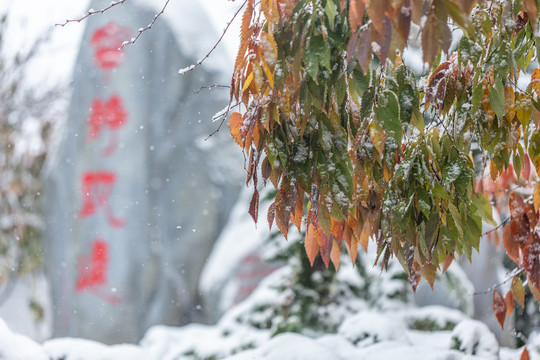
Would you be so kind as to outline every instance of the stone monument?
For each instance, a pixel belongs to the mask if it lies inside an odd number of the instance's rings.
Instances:
[[[178,75],[178,69],[196,61],[199,55],[185,51],[163,16],[133,44],[119,49],[123,42],[133,37],[154,18],[156,11],[131,2],[127,2],[102,14],[88,17],[72,80],[73,91],[67,121],[62,130],[57,150],[49,164],[46,185],[46,201],[45,267],[50,284],[53,307],[53,335],[85,337],[107,343],[137,342],[153,324],[179,325],[205,319],[198,287],[199,275],[216,238],[225,223],[241,183],[239,175],[227,171],[233,149],[225,128],[207,141],[204,140],[218,125],[211,122],[212,115],[227,104],[227,92],[205,91],[195,94],[200,87],[223,82],[223,75],[214,68],[203,66],[183,76]],[[92,1],[91,8],[100,9],[108,5],[107,1]],[[183,2],[196,9],[197,2]],[[177,21],[182,21],[182,13],[177,13]]]

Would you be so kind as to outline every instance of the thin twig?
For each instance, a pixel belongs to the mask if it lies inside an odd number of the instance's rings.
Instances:
[[[126,0],[119,0],[115,2],[113,1],[112,1],[109,6],[97,11],[96,10],[90,9],[87,13],[87,14],[80,18],[74,19],[68,19],[63,23],[58,23],[54,25],[58,26],[62,26],[63,27],[69,23],[75,22],[79,23],[90,16],[96,14],[100,13],[102,14],[115,6],[123,4]]]
[[[238,102],[233,105],[232,106],[230,101],[226,109],[226,111],[222,114],[214,118],[213,121],[215,121],[221,117],[222,118],[220,123],[216,130],[215,130],[211,133],[205,138],[205,142],[207,140],[215,134],[220,131],[221,128],[224,122],[225,121],[230,110],[235,107],[240,105],[240,103]]]
[[[214,85],[207,86],[203,86],[194,92],[194,94],[198,94],[199,93],[203,90],[209,90],[215,88],[230,88],[230,86],[229,85],[225,85],[213,84]]]
[[[217,47],[224,37],[233,21],[240,12],[242,9],[246,4],[248,0],[245,0],[244,2],[235,13],[233,17],[231,19],[227,24],[221,36],[220,37],[209,52],[200,60],[195,64],[193,64],[185,68],[179,70],[179,74],[184,74],[189,72],[193,70],[202,64],[211,54]]]
[[[167,0],[163,6],[160,12],[155,15],[151,23],[144,28],[139,28],[138,33],[135,38],[133,38],[128,41],[124,41],[121,46],[119,50],[123,49],[126,45],[130,45],[135,43],[138,40],[142,33],[152,28],[156,21],[164,12],[169,3],[170,0]]]
[[[503,281],[502,282],[491,287],[484,291],[479,292],[475,292],[474,291],[473,296],[487,294],[493,291],[497,288],[501,286],[511,280],[516,276],[520,274],[524,271],[524,269],[520,267],[513,269],[509,274],[508,278],[507,278]]]
[[[495,227],[483,233],[482,236],[488,235],[489,234],[495,231],[496,231],[507,223],[510,219],[510,217],[507,217],[504,221]]]

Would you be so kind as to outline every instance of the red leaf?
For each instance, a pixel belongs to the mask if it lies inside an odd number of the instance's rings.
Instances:
[[[383,18],[388,7],[388,0],[368,0],[368,15],[371,20],[373,25],[376,29],[378,33],[382,34],[386,33],[385,32],[383,21]]]
[[[326,236],[326,235],[319,227],[318,232],[319,237],[318,237],[320,248],[321,253],[321,257],[327,269],[329,265],[331,253],[332,251],[333,239],[330,238]]]
[[[522,248],[528,241],[531,228],[528,216],[524,213],[518,218],[512,218],[510,225],[511,227],[513,241],[518,244],[518,246]]]
[[[356,56],[359,63],[365,75],[369,71],[369,67],[372,59],[371,36],[370,27],[362,32],[359,38],[357,48]]]
[[[501,326],[501,328],[504,328],[504,323],[506,315],[506,304],[504,299],[498,290],[494,289],[493,302],[493,309],[498,321]]]
[[[355,32],[352,36],[348,44],[347,51],[347,59],[346,57],[347,64],[349,64],[353,57],[354,57],[358,41],[359,33],[357,32]]]
[[[391,23],[388,17],[385,14],[381,25],[383,33],[379,33],[379,28],[373,24],[375,28],[371,35],[372,41],[379,45],[373,48],[375,53],[379,59],[383,67],[385,66],[387,57],[390,49],[392,34],[392,28]]]
[[[257,224],[258,216],[259,198],[259,194],[257,189],[255,189],[252,197],[249,209],[249,213],[254,221]]]
[[[340,0],[340,13],[342,13],[344,9],[347,2],[347,0]]]
[[[398,23],[397,30],[398,28],[404,42],[407,43],[410,31],[411,20],[412,14],[411,4],[410,0],[403,0],[400,8],[398,11]]]
[[[267,219],[269,226],[269,230],[271,230],[274,221],[275,215],[275,203],[271,203],[268,209],[267,215]]]
[[[540,288],[540,239],[539,235],[534,231],[523,249],[523,267],[527,276],[529,280],[537,289]]]
[[[524,212],[525,206],[525,204],[523,200],[519,195],[514,192],[512,192],[510,196],[509,202],[509,206],[512,218],[520,218]]]
[[[267,180],[270,176],[272,171],[272,168],[270,163],[267,157],[265,157],[261,165],[261,171],[264,184],[265,186]]]

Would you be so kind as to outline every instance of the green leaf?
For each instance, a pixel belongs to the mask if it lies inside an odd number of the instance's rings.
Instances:
[[[479,109],[484,92],[483,86],[481,82],[480,81],[474,89],[472,99],[472,113],[474,114]]]
[[[325,11],[330,27],[331,30],[334,30],[334,21],[335,17],[337,14],[337,8],[333,1],[332,0],[328,0],[326,3]]]
[[[495,81],[495,87],[490,87],[489,92],[490,105],[495,112],[498,117],[501,118],[504,116],[505,109],[504,88],[502,81],[499,77]]]
[[[421,187],[417,189],[417,201],[421,211],[426,217],[428,219],[431,211],[431,202],[427,192]]]
[[[411,123],[420,131],[421,135],[424,135],[425,124],[423,116],[419,110],[418,108],[414,107],[412,110],[412,114]]]
[[[476,209],[475,213],[485,222],[491,225],[495,226],[497,225],[492,216],[492,206],[487,198],[484,194],[480,193],[476,193],[471,199],[473,204]]]
[[[384,90],[379,97],[378,109],[377,110],[378,120],[388,136],[394,139],[398,149],[401,144],[402,130],[401,123],[399,119],[399,105],[397,95],[393,92],[388,90]]]
[[[432,194],[436,197],[442,199],[450,200],[450,196],[448,192],[444,189],[445,188],[438,183],[435,183],[435,184],[432,189]]]
[[[461,217],[458,210],[454,204],[452,203],[448,203],[448,207],[449,209],[455,224],[458,232],[462,239],[464,235],[463,230],[462,224]]]

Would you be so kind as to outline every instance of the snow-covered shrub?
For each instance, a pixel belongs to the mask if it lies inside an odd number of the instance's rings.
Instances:
[[[463,352],[467,354],[480,356],[487,359],[498,359],[499,345],[494,335],[485,324],[478,321],[470,320],[466,320],[459,323],[453,330],[451,340],[451,348]]]

